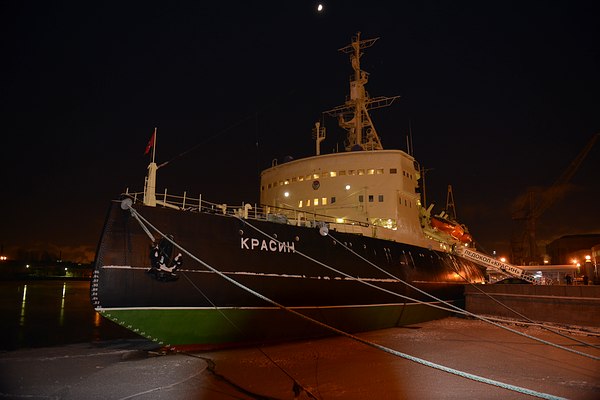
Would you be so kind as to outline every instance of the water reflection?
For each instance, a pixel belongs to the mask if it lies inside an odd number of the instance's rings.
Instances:
[[[20,348],[50,346],[74,343],[79,343],[120,339],[128,339],[139,338],[139,336],[103,318],[95,311],[90,302],[90,281],[80,281],[66,280],[64,281],[42,281],[10,282],[0,281],[0,318],[2,325],[0,332],[0,350],[10,350]]]
[[[23,289],[23,293],[21,305],[21,310],[19,324],[20,326],[24,326],[25,322],[26,301],[27,295],[27,285],[25,284]]]
[[[63,326],[64,324],[64,316],[65,300],[66,286],[66,282],[63,282],[62,295],[61,302],[60,315],[59,322],[60,326]]]

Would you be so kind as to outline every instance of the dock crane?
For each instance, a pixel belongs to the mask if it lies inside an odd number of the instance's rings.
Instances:
[[[522,197],[520,202],[512,214],[512,219],[521,225],[521,229],[518,229],[511,242],[512,252],[511,258],[513,262],[522,265],[535,265],[539,264],[539,254],[536,237],[536,226],[537,222],[544,212],[548,210],[560,197],[566,193],[566,185],[574,175],[587,155],[593,147],[600,136],[600,133],[595,133],[585,146],[570,164],[566,170],[562,173],[552,186],[538,193],[530,189],[526,195]]]

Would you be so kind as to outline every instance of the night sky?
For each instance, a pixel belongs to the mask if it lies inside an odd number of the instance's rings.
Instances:
[[[8,0],[0,3],[0,37],[2,60],[0,185],[0,243],[5,254],[15,257],[22,248],[77,261],[92,261],[109,202],[126,189],[141,191],[149,157],[143,154],[154,127],[158,127],[157,162],[171,162],[158,173],[158,188],[230,204],[258,201],[259,171],[288,155],[298,158],[313,155],[312,127],[325,111],[345,102],[351,71],[347,56],[339,52],[359,30],[363,39],[381,37],[362,57],[363,69],[371,74],[367,89],[372,96],[402,96],[390,107],[371,112],[384,148],[405,150],[410,125],[416,158],[427,170],[427,202],[436,202],[436,212],[445,207],[447,185],[452,185],[457,214],[485,251],[508,252],[513,227],[510,207],[530,188],[548,189],[600,128],[600,39],[595,1],[457,1],[324,1],[325,12],[318,13],[314,1],[235,1],[53,2]],[[567,190],[538,221],[538,238],[545,242],[567,234],[600,233],[600,146],[597,142],[573,177]],[[330,117],[324,121],[329,133],[321,148],[332,150],[345,134]]]

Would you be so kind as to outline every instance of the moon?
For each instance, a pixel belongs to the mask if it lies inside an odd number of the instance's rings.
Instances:
[[[317,11],[320,12],[322,12],[324,8],[323,5],[324,4],[319,3],[317,7]]]

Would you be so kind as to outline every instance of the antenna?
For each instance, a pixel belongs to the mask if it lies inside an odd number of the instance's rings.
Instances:
[[[413,141],[412,132],[412,125],[410,119],[409,121],[409,142],[408,140],[409,145],[408,150],[408,154],[412,156],[414,155]]]
[[[447,197],[446,206],[446,213],[449,215],[450,219],[456,221],[456,210],[453,195],[452,189],[452,185],[448,185]]]
[[[325,127],[321,127],[321,123],[320,122],[316,122],[314,127],[313,130],[313,139],[315,139],[316,143],[316,156],[320,155],[320,146],[321,142],[325,139],[326,135],[326,129]]]

